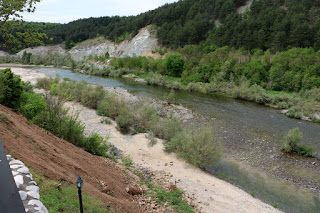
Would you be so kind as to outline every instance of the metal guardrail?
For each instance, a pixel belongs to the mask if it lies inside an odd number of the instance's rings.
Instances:
[[[6,155],[1,139],[0,140],[0,212],[3,213],[21,213],[25,212],[25,210],[19,194],[18,191],[17,187],[12,174]]]

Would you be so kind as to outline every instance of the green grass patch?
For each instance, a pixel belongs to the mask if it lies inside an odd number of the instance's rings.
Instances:
[[[272,95],[285,94],[292,94],[292,92],[281,91],[269,90],[265,90],[265,93],[268,94]]]
[[[172,206],[174,210],[175,210],[178,212],[190,213],[194,213],[194,212],[190,206],[189,207],[188,203],[182,200],[183,195],[183,191],[178,190],[168,191],[165,190],[159,187],[155,186],[151,184],[147,184],[150,191],[151,195],[156,201],[157,203],[162,204],[166,203],[169,205],[167,206]]]
[[[78,213],[80,208],[79,203],[78,190],[75,184],[74,185],[70,185],[64,182],[60,182],[52,180],[46,179],[42,174],[37,174],[33,171],[31,171],[34,179],[37,183],[40,188],[41,201],[46,207],[50,213],[60,212],[71,213]],[[100,199],[92,197],[89,193],[83,192],[82,195],[83,204],[84,212],[97,213],[108,213],[113,212],[110,206],[104,203]]]

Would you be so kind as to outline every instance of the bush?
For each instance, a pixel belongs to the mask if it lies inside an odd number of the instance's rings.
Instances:
[[[0,70],[0,104],[2,104],[8,107],[13,108],[19,108],[20,106],[20,97],[23,91],[23,88],[20,77],[15,76],[11,71],[10,69],[6,69],[4,70]]]
[[[165,147],[165,151],[170,152],[177,152],[178,156],[197,167],[204,169],[209,166],[210,166],[215,162],[221,157],[221,145],[214,132],[208,127],[202,127],[199,129],[192,127],[193,128],[188,128],[179,133],[169,141],[164,142]]]
[[[177,77],[181,77],[181,76],[184,66],[185,61],[182,58],[181,54],[170,54],[165,57],[165,64],[166,74],[170,76]]]
[[[115,94],[111,93],[106,93],[105,97],[104,98],[98,106],[97,109],[97,114],[101,116],[105,116],[114,119],[118,116],[120,115],[120,113],[126,106],[124,103],[123,99],[119,99]]]
[[[153,132],[148,132],[146,136],[146,137],[148,140],[149,144],[148,145],[152,147],[152,146],[156,145],[157,141],[157,139],[155,137]]]
[[[152,85],[157,85],[161,86],[165,85],[166,82],[164,77],[160,74],[156,73],[148,73],[150,74],[146,77],[145,81],[146,79],[147,84]]]
[[[102,156],[106,156],[106,152],[107,152],[109,148],[107,144],[107,142],[103,137],[96,133],[92,133],[91,135],[84,140],[84,142],[83,146],[87,152],[91,153],[95,155]]]
[[[153,124],[150,128],[153,133],[158,137],[168,141],[172,138],[179,132],[183,129],[182,128],[181,124],[177,118],[173,117],[172,118],[162,119],[161,119],[156,123]]]
[[[281,145],[281,150],[287,153],[295,153],[308,157],[315,157],[316,155],[313,147],[303,144],[302,141],[303,133],[298,129],[300,128],[294,128],[293,130],[292,128],[284,138],[282,146]]]
[[[134,117],[132,113],[127,110],[122,110],[119,115],[119,116],[116,117],[115,120],[116,121],[118,126],[117,126],[120,132],[125,134],[129,132],[130,128],[134,123]]]
[[[44,99],[41,95],[33,93],[34,92],[25,92],[22,94],[21,101],[21,105],[20,110],[23,115],[29,120],[31,120],[35,117],[41,112],[46,110],[46,103]]]

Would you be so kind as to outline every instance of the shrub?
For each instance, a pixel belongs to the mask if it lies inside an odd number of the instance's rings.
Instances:
[[[10,69],[6,69],[4,70],[0,70],[0,104],[2,104],[8,107],[13,108],[19,108],[20,106],[20,97],[23,91],[23,88],[20,77],[15,76],[11,71]]]
[[[105,117],[103,118],[101,118],[100,122],[106,124],[110,124],[108,125],[112,124],[112,122],[109,118]]]
[[[145,81],[146,79],[147,84],[152,85],[158,85],[160,86],[165,85],[165,81],[166,82],[164,77],[160,74],[156,73],[148,73],[150,74],[146,77]]]
[[[180,77],[182,73],[185,61],[182,58],[181,54],[170,54],[165,57],[165,67],[167,75],[175,77]]]
[[[119,115],[119,116],[116,117],[115,120],[116,121],[118,126],[117,126],[120,131],[125,134],[129,132],[130,128],[134,123],[134,118],[132,113],[127,110],[122,110]]]
[[[45,110],[46,110],[46,103],[44,99],[41,95],[33,93],[33,92],[25,92],[22,94],[21,101],[21,105],[20,110],[23,115],[29,120],[31,120],[35,117],[40,113]]]
[[[100,102],[104,97],[106,92],[105,91],[103,87],[103,86],[100,85],[95,87],[87,85],[84,90],[81,91],[81,104],[82,104],[87,107],[94,109],[98,109],[97,108]]]
[[[173,89],[169,92],[169,93],[166,98],[167,103],[170,104],[174,104],[175,102],[175,93]]]
[[[156,145],[157,141],[157,140],[154,135],[154,133],[150,131],[150,132],[147,133],[146,137],[148,140],[149,144],[148,145],[152,147],[152,146]]]
[[[113,119],[120,115],[121,110],[122,110],[127,107],[126,106],[124,103],[123,99],[119,99],[115,94],[111,93],[106,93],[105,97],[104,98],[98,106],[97,109],[97,114],[101,116],[104,116],[109,117]]]
[[[83,146],[87,152],[91,153],[95,155],[102,156],[106,156],[106,152],[107,152],[109,147],[108,146],[106,141],[103,137],[96,133],[92,133],[90,136],[85,139]]]
[[[179,132],[183,129],[182,128],[181,124],[177,118],[175,117],[171,117],[173,118],[161,119],[156,123],[153,124],[150,128],[153,133],[158,137],[168,141],[172,138]]]
[[[287,153],[295,153],[308,157],[315,157],[316,155],[313,147],[303,144],[302,141],[303,133],[298,129],[300,128],[294,128],[293,130],[292,128],[284,138],[281,148],[281,150]]]
[[[211,128],[207,127],[202,127],[199,129],[192,127],[193,128],[188,128],[179,133],[169,141],[165,141],[164,146],[165,144],[165,151],[170,152],[177,152],[178,156],[184,159],[188,162],[199,168],[204,169],[212,164],[218,160],[221,156],[221,145],[215,134]]]
[[[152,126],[157,123],[160,119],[160,117],[157,113],[157,109],[154,107],[147,104],[142,105],[138,104],[137,104],[134,109],[135,109],[134,119],[134,123],[133,127],[136,131],[141,132],[146,132],[150,130],[151,126]]]

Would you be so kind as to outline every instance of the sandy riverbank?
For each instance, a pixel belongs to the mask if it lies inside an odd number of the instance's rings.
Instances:
[[[101,117],[96,115],[95,111],[84,107],[78,104],[72,102],[65,104],[73,109],[81,111],[79,117],[81,121],[85,123],[87,132],[95,131],[102,135],[109,134],[111,137],[110,142],[119,148],[126,154],[130,156],[137,165],[145,168],[149,168],[156,175],[166,173],[170,178],[171,182],[177,181],[177,186],[189,195],[193,195],[194,199],[193,201],[198,207],[202,209],[201,212],[282,212],[262,202],[236,187],[198,169],[176,158],[175,154],[168,154],[163,151],[162,142],[160,139],[155,147],[148,147],[148,141],[145,137],[145,133],[132,136],[121,135],[116,129],[114,124],[110,125],[100,124]],[[46,75],[22,68],[11,68],[14,73],[21,76],[22,80],[35,83],[37,78],[43,77]]]

